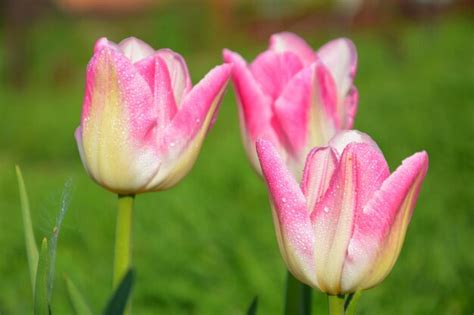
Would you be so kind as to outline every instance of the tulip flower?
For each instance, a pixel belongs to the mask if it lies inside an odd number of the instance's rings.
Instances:
[[[428,157],[426,152],[419,152],[405,159],[399,167],[391,174],[381,151],[368,135],[355,131],[344,131],[337,134],[326,147],[315,148],[308,154],[301,186],[297,182],[279,155],[278,150],[268,140],[258,140],[256,147],[265,179],[270,193],[277,238],[281,253],[288,268],[298,280],[331,295],[342,295],[370,288],[381,282],[390,272],[399,255],[418,195],[422,183],[428,168]]]
[[[237,97],[244,145],[252,165],[260,174],[260,168],[255,150],[255,140],[262,137],[272,142],[295,176],[300,177],[306,156],[312,147],[325,145],[340,129],[351,129],[357,109],[358,94],[353,82],[357,66],[357,56],[355,46],[350,40],[342,38],[331,41],[315,52],[303,39],[292,33],[279,33],[271,36],[269,48],[258,56],[249,66],[239,54],[225,49],[223,53],[225,62],[232,62],[234,66],[232,75]]]
[[[76,137],[82,161],[88,173],[95,181],[109,190],[121,194],[130,194],[167,189],[184,177],[194,164],[206,134],[215,117],[231,72],[231,65],[225,64],[215,67],[193,88],[185,61],[180,55],[168,49],[155,50],[145,43],[135,38],[127,38],[117,45],[103,38],[97,41],[93,56],[88,65],[82,116],[80,127],[76,131]]]

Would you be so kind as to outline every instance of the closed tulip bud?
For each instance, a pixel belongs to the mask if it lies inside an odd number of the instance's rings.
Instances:
[[[314,147],[325,145],[341,129],[351,129],[357,109],[358,94],[353,82],[357,66],[357,56],[354,44],[350,40],[341,38],[329,42],[317,51],[313,51],[304,40],[292,33],[279,33],[271,36],[269,48],[261,54],[249,65],[240,55],[229,50],[223,50],[224,60],[233,63],[232,77],[237,97],[243,141],[250,160],[257,172],[261,172],[255,149],[255,142],[259,137],[272,142],[295,176],[300,178],[307,153]]]
[[[257,150],[263,172],[271,197],[276,233],[281,253],[290,272],[301,281],[331,295],[345,294],[370,288],[378,284],[390,273],[399,255],[418,195],[422,183],[428,168],[428,157],[426,152],[419,152],[405,159],[401,165],[391,175],[383,155],[375,143],[366,135],[356,131],[343,131],[331,140],[328,147],[315,148],[308,154],[301,186],[299,186],[279,155],[277,150],[270,142],[263,140],[257,141]]]
[[[81,123],[75,134],[82,161],[89,175],[98,183],[111,191],[122,194],[130,194],[167,189],[182,179],[192,167],[197,157],[206,134],[216,114],[231,72],[231,65],[226,64],[215,67],[196,85],[192,86],[186,63],[180,55],[168,49],[155,50],[145,43],[135,38],[126,39],[117,45],[103,38],[96,42],[93,56],[87,68],[85,92]]]

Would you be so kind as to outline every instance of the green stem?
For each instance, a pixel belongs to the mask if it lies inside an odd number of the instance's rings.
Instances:
[[[287,274],[287,279],[285,297],[285,306],[284,315],[311,315],[311,294],[312,292],[310,287],[302,283],[298,280],[289,272]]]
[[[356,307],[361,295],[361,291],[356,291],[355,293],[351,293],[351,294],[347,296],[345,303],[345,309],[346,315],[355,315]]]
[[[345,296],[343,295],[328,295],[329,311],[329,315],[344,315],[344,308]]]
[[[131,245],[132,223],[133,206],[134,200],[134,195],[118,195],[118,206],[116,228],[115,253],[114,261],[113,280],[113,288],[116,289],[131,266]]]

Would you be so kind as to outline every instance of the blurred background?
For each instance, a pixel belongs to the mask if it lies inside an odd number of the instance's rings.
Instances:
[[[195,84],[212,67],[222,62],[221,50],[225,47],[239,52],[250,61],[267,46],[269,34],[285,30],[293,31],[304,37],[316,49],[330,39],[340,36],[350,37],[358,47],[359,65],[355,83],[361,95],[355,127],[368,133],[378,142],[392,169],[413,152],[426,149],[430,156],[430,166],[401,255],[392,273],[381,285],[364,293],[360,301],[359,314],[472,314],[474,310],[474,184],[474,6],[472,1],[452,0],[248,0],[169,1],[147,0],[3,0],[1,4],[0,90],[0,314],[30,314],[32,301],[14,164],[22,166],[29,194],[36,237],[50,234],[59,209],[64,182],[72,180],[71,202],[59,240],[53,306],[54,314],[70,314],[63,278],[66,273],[81,290],[97,313],[102,309],[110,293],[116,197],[90,181],[81,164],[72,133],[79,124],[84,85],[84,72],[96,39],[103,36],[117,42],[133,34],[156,48],[169,47],[185,56]],[[253,297],[259,295],[260,314],[281,314],[285,272],[276,244],[266,189],[249,165],[241,144],[233,88],[229,86],[216,125],[207,138],[195,167],[177,187],[167,191],[137,197],[134,227],[134,264],[138,274],[133,296],[135,314],[243,314]],[[314,295],[314,314],[326,314],[326,298],[320,293]]]

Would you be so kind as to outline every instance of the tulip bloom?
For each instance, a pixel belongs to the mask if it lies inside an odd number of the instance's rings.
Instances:
[[[305,157],[312,147],[325,145],[340,129],[351,129],[357,109],[358,94],[353,82],[357,66],[357,56],[355,47],[349,39],[338,39],[331,41],[315,52],[307,44],[304,40],[292,33],[279,33],[271,36],[269,48],[258,56],[249,66],[239,54],[227,50],[223,51],[224,61],[234,63],[232,76],[238,101],[243,142],[250,160],[255,169],[260,173],[260,168],[255,150],[255,142],[259,137],[269,140],[276,146],[278,151],[295,176],[299,178],[304,165]]]
[[[382,281],[390,272],[400,252],[417,197],[428,167],[428,157],[426,152],[419,152],[405,159],[402,164],[391,175],[383,155],[375,143],[366,135],[356,131],[343,131],[331,140],[328,147],[314,148],[307,157],[301,188],[297,183],[272,144],[265,140],[258,140],[257,150],[263,172],[271,197],[276,233],[281,253],[287,266],[296,278],[309,285],[331,295],[345,294],[373,287]]]
[[[168,49],[154,50],[147,44],[135,38],[127,38],[117,45],[103,38],[97,41],[93,56],[88,65],[86,85],[81,124],[76,131],[76,138],[83,163],[90,176],[98,183],[111,191],[122,194],[135,194],[141,192],[162,190],[171,187],[184,177],[191,168],[196,159],[206,134],[215,117],[231,72],[231,65],[220,65],[211,70],[196,86],[192,86],[186,63],[180,55]]]

